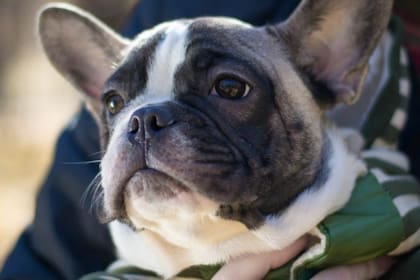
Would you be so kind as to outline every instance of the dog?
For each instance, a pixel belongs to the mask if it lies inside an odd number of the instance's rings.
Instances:
[[[101,144],[105,152],[101,162],[102,211],[101,220],[108,223],[120,257],[135,265],[169,277],[192,265],[221,263],[243,254],[264,252],[284,248],[313,228],[328,215],[340,209],[349,198],[357,177],[365,171],[365,165],[356,155],[350,152],[337,130],[325,117],[325,112],[339,103],[351,104],[357,99],[368,71],[368,60],[386,28],[391,12],[392,0],[308,0],[301,3],[288,20],[277,24],[256,27],[232,18],[213,17],[173,20],[142,32],[133,41],[122,38],[91,15],[67,4],[49,4],[40,12],[38,28],[42,45],[51,63],[86,97],[86,103],[99,125],[101,132]]]

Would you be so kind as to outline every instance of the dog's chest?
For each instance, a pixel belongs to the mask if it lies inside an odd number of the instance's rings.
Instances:
[[[255,235],[242,224],[238,222],[225,220],[219,218],[201,217],[194,217],[188,222],[185,220],[167,221],[152,225],[148,225],[153,229],[148,229],[138,232],[134,232],[125,225],[118,222],[111,222],[110,227],[114,242],[117,246],[120,258],[127,260],[133,264],[137,265],[141,264],[141,267],[156,271],[165,276],[171,276],[184,269],[191,266],[203,264],[213,264],[228,261],[232,256],[240,254],[244,252],[256,252],[270,250],[269,246]]]

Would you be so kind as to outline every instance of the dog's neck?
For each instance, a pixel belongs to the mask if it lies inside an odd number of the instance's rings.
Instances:
[[[212,264],[225,262],[231,258],[248,253],[256,253],[284,248],[319,224],[325,217],[341,208],[349,199],[357,178],[365,171],[365,165],[353,154],[349,152],[346,145],[336,129],[331,127],[326,130],[330,152],[330,156],[325,164],[329,170],[327,178],[322,185],[312,186],[298,196],[294,202],[280,214],[267,217],[262,226],[255,230],[249,230],[241,223],[216,217],[213,213],[206,216],[194,216],[181,222],[176,222],[180,227],[181,236],[172,228],[156,231],[144,230],[140,232],[135,232],[127,226],[117,221],[110,223],[111,232],[121,258],[134,265],[160,273],[167,277],[171,276],[190,266],[202,264]]]

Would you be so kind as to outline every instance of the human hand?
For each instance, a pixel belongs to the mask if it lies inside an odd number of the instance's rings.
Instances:
[[[249,280],[257,280],[261,279],[272,269],[277,268],[288,262],[291,259],[307,247],[308,240],[306,236],[300,238],[290,245],[282,250],[244,256],[239,257],[229,262],[220,269],[212,279],[213,280],[230,280],[234,279]]]
[[[282,266],[306,248],[308,243],[308,238],[305,236],[297,240],[292,244],[282,250],[239,257],[224,265],[211,280],[229,280],[233,279],[250,280],[258,280],[263,279],[266,274],[271,270]],[[332,267],[322,271],[313,277],[312,280],[331,280],[335,279],[346,280],[364,280],[376,278],[384,274],[392,266],[393,262],[391,258],[387,257],[379,257],[379,258],[362,263],[350,265],[344,265]]]
[[[311,280],[333,280],[337,279],[344,280],[364,280],[375,279],[381,276],[388,271],[394,262],[391,258],[386,256],[383,256],[366,262],[350,265],[343,265],[332,267],[320,272],[314,276]]]

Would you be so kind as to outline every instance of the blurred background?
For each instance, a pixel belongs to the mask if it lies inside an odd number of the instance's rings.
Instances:
[[[35,197],[38,187],[44,178],[50,163],[56,138],[69,120],[80,104],[79,94],[62,78],[55,71],[45,57],[36,39],[35,32],[35,21],[37,10],[44,4],[51,1],[43,0],[0,0],[0,163],[0,268],[9,250],[13,245],[22,229],[31,221],[33,214]],[[90,11],[115,29],[120,29],[134,4],[137,0],[73,0],[64,2],[70,2]]]

